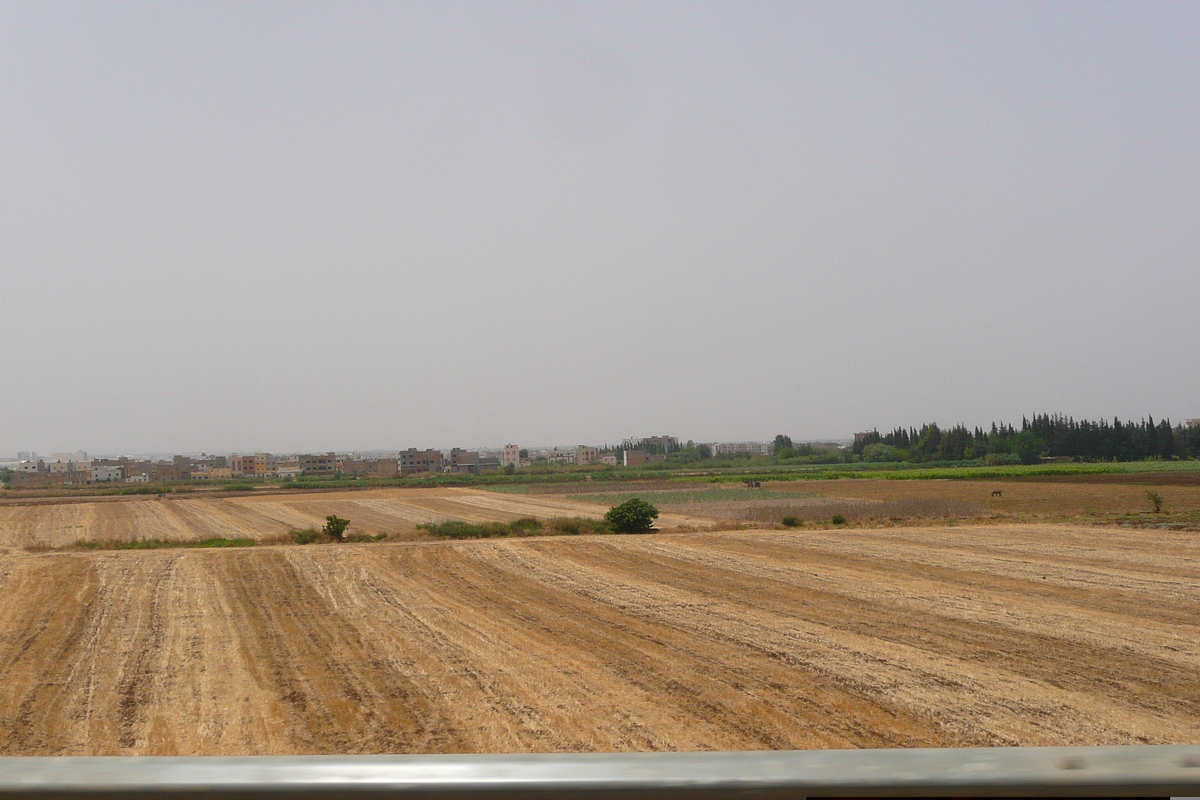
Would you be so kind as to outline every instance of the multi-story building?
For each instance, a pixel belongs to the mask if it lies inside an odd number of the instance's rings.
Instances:
[[[576,452],[571,450],[560,450],[555,448],[550,451],[545,451],[545,456],[550,464],[575,464]]]
[[[741,453],[755,455],[770,455],[772,444],[771,442],[734,442],[732,443],[715,443],[711,444],[712,455]]]
[[[478,451],[467,451],[457,448],[453,448],[450,453],[449,468],[449,472],[473,474],[478,471],[480,461],[480,457]]]
[[[35,474],[48,474],[48,468],[43,460],[22,460],[15,469],[15,472]]]
[[[287,477],[295,477],[300,476],[303,472],[300,465],[300,456],[292,455],[294,456],[277,456],[279,457],[268,456],[266,462],[271,465],[263,468],[270,470],[269,474],[272,474],[282,478]]]
[[[623,453],[623,465],[627,467],[644,465],[648,462],[647,453],[643,450],[625,450]]]
[[[69,472],[81,471],[74,460],[52,460],[49,465],[48,472],[52,475],[60,475]]]
[[[505,445],[501,461],[502,466],[514,465],[515,466],[520,466],[520,447],[516,444]]]
[[[335,452],[328,452],[324,454],[302,454],[298,456],[298,466],[302,475],[308,476],[313,475],[333,475],[337,469],[337,458]]]
[[[441,451],[430,449],[419,451],[415,448],[407,449],[398,453],[399,470],[401,474],[421,472],[441,472],[444,464],[444,457]]]
[[[617,454],[613,453],[605,453],[607,454],[600,455],[598,459],[599,463],[611,466],[615,466],[618,462]]]
[[[579,445],[576,448],[574,463],[577,465],[585,465],[595,463],[599,454],[597,448]]]
[[[90,480],[94,482],[118,482],[123,481],[126,475],[125,468],[127,459],[93,459],[89,465]]]

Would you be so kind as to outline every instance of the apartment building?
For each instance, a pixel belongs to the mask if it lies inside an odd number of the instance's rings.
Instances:
[[[408,450],[400,451],[398,455],[399,468],[400,474],[426,472],[442,472],[444,464],[444,457],[441,451],[430,449],[419,451],[415,448],[409,448]]]
[[[576,452],[572,450],[561,450],[555,448],[550,451],[545,451],[545,456],[548,462],[552,464],[575,464]]]
[[[501,465],[506,466],[511,465],[516,466],[520,466],[520,447],[516,444],[506,444],[501,457]]]
[[[328,452],[324,454],[301,454],[297,456],[297,465],[301,474],[306,476],[315,475],[333,475],[337,470],[337,458],[335,452]]]
[[[581,445],[576,447],[574,464],[579,465],[586,465],[596,463],[599,453],[597,448],[584,446]]]
[[[124,480],[124,466],[119,464],[93,462],[90,471],[90,479],[94,482],[119,482]]]
[[[462,473],[473,474],[477,472],[479,467],[480,457],[478,451],[466,451],[459,448],[452,448],[449,459],[449,471],[455,473]]]

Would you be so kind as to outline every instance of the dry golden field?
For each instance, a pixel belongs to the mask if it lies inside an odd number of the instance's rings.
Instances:
[[[1062,525],[993,525],[823,529],[350,545],[266,546],[242,549],[30,553],[11,546],[0,551],[0,755],[594,751],[1200,742],[1200,534]],[[230,503],[227,519],[309,524],[329,506],[300,509],[276,497]],[[184,505],[144,500],[146,519],[165,519]],[[61,536],[47,528],[14,537]]]
[[[122,541],[134,539],[189,541],[218,537],[268,540],[286,535],[289,530],[322,526],[327,515],[334,514],[352,520],[351,534],[414,534],[416,524],[456,519],[472,522],[513,520],[524,516],[601,518],[609,507],[558,496],[503,494],[463,488],[410,489],[390,488],[357,491],[267,492],[231,496],[208,493],[97,497],[0,500],[0,546],[59,548],[81,541]],[[660,527],[710,525],[712,520],[665,514],[659,520]]]

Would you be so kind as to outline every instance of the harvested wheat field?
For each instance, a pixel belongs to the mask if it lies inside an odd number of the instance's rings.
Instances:
[[[285,535],[289,529],[320,527],[331,513],[352,520],[351,532],[369,535],[412,532],[419,523],[461,520],[469,522],[508,521],[524,517],[602,517],[609,507],[558,496],[500,494],[464,488],[396,489],[307,492],[268,492],[218,497],[208,493],[41,500],[9,500],[0,502],[0,546],[39,547],[62,547],[78,542],[145,540],[191,541],[217,537],[267,540]],[[660,527],[709,526],[713,520],[666,513],[659,520]]]
[[[703,533],[414,543],[66,553],[0,552],[0,751],[4,755],[598,751],[1200,742],[1200,536],[1066,526],[993,524],[985,526]]]

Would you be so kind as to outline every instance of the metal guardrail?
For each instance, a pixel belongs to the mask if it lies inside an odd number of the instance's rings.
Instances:
[[[391,798],[506,800],[514,798],[620,799],[796,798],[806,796],[1165,796],[1200,795],[1200,746],[1144,746],[788,751],[604,754],[221,757],[0,757],[0,799],[145,797],[232,798],[238,797]]]

